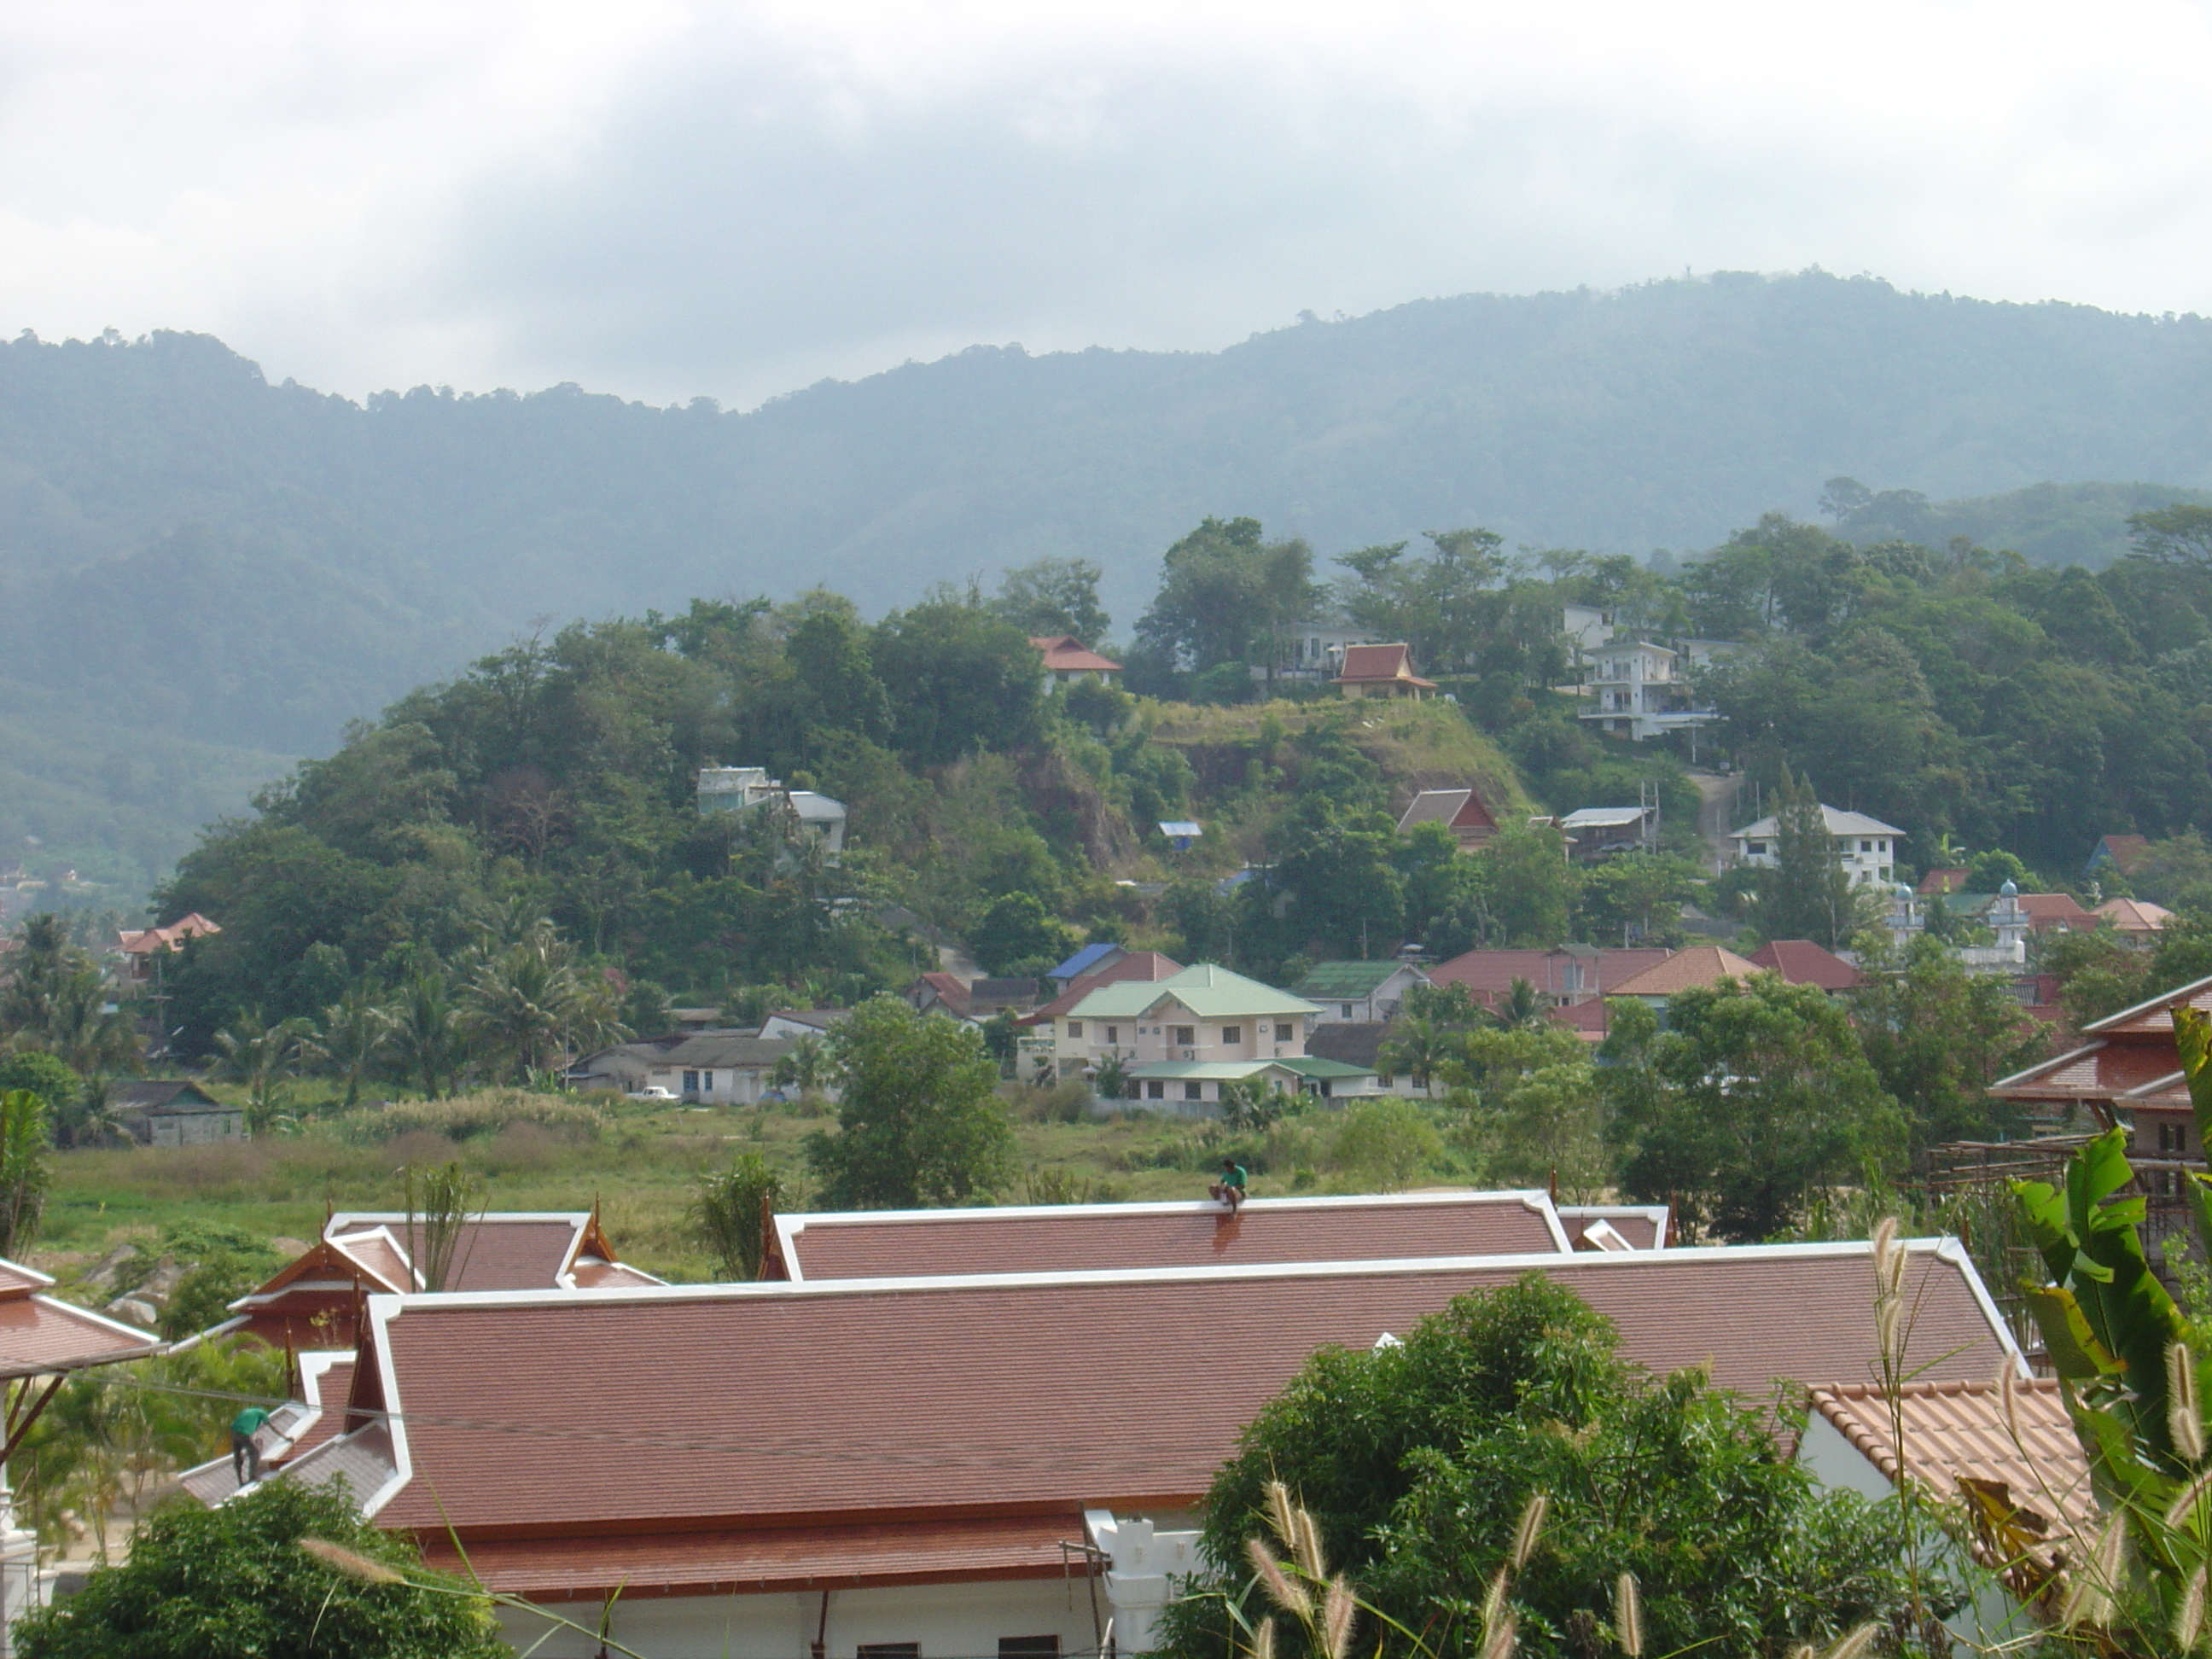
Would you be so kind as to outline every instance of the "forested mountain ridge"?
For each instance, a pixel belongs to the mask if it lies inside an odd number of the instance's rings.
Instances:
[[[1153,585],[1161,550],[1206,514],[1251,514],[1332,555],[1434,528],[1483,524],[1514,544],[1694,551],[1775,507],[1808,513],[1831,477],[1861,478],[1883,505],[1863,538],[1974,539],[2102,564],[2122,545],[2124,514],[2212,481],[2212,434],[2198,416],[2212,383],[2212,323],[2055,306],[1993,305],[1813,274],[1660,282],[1617,292],[1446,298],[1263,334],[1217,354],[980,349],[847,384],[824,383],[738,415],[705,403],[659,410],[569,387],[462,398],[424,388],[356,402],[264,380],[258,368],[205,336],[45,344],[26,336],[0,349],[0,836],[111,850],[117,878],[142,883],[180,852],[206,802],[228,802],[262,755],[325,752],[343,725],[525,629],[532,617],[635,614],[703,592],[786,596],[814,581],[899,605],[927,587],[1050,555],[1092,558],[1123,629]],[[1983,499],[1966,518],[1896,493],[1986,497],[2047,480],[2066,485],[2012,510]],[[189,786],[134,803],[109,785],[177,766],[190,742]],[[2069,480],[2156,479],[2083,493]]]

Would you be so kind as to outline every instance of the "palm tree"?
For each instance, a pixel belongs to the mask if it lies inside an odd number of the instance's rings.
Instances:
[[[392,1012],[382,1003],[377,988],[365,976],[349,988],[340,999],[324,1010],[320,1024],[311,1041],[312,1050],[346,1079],[343,1108],[349,1110],[358,1103],[362,1077],[391,1043],[396,1022]]]
[[[434,1100],[445,1093],[466,1060],[466,1044],[459,1014],[452,1003],[446,977],[433,968],[419,969],[402,988],[389,1012],[392,1019],[390,1042],[395,1055],[411,1079],[420,1082],[427,1097]]]
[[[1528,978],[1516,978],[1511,981],[1505,995],[1486,1011],[1487,1023],[1501,1030],[1531,1030],[1542,1029],[1548,1020],[1548,1009],[1542,995]]]
[[[791,1050],[777,1062],[773,1076],[778,1085],[796,1085],[804,1098],[816,1093],[829,1074],[830,1061],[820,1038],[810,1036],[799,1039]]]
[[[1440,1063],[1452,1048],[1449,1030],[1427,1017],[1412,1016],[1398,1019],[1378,1053],[1378,1061],[1391,1073],[1403,1072],[1415,1088],[1426,1091]]]
[[[270,1024],[258,1007],[238,1015],[230,1025],[216,1033],[216,1042],[222,1055],[224,1074],[246,1085],[248,1127],[258,1133],[266,1129],[283,1100],[283,1081],[300,1056],[301,1039],[308,1029],[307,1021],[295,1018]]]
[[[44,1097],[27,1089],[0,1093],[0,1255],[21,1255],[37,1237],[51,1176],[48,1152],[51,1145]]]
[[[556,1053],[563,1066],[572,1042],[595,1048],[627,1033],[614,1017],[612,988],[603,977],[583,971],[575,962],[574,948],[558,936],[550,922],[540,921],[521,940],[477,957],[465,991],[470,1025],[492,1050],[508,1062],[518,1081],[526,1081]]]
[[[56,981],[47,999],[44,1024],[35,1034],[51,1051],[82,1076],[136,1068],[142,1048],[134,1024],[111,999],[111,991],[97,969],[88,961],[71,966]]]

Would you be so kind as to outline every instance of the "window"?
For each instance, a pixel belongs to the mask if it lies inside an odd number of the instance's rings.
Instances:
[[[1276,1042],[1286,1042],[1293,1039],[1294,1027],[1287,1023],[1278,1023],[1274,1029]]]
[[[1354,1014],[1354,1005],[1351,1003],[1340,1003],[1340,1017],[1342,1020],[1348,1021],[1352,1020]]]
[[[1203,1090],[1201,1082],[1193,1080],[1185,1082],[1183,1085],[1183,1097],[1186,1101],[1199,1101],[1203,1099]]]
[[[1058,1635],[1036,1636],[999,1638],[998,1646],[999,1659],[1058,1659],[1060,1650]]]
[[[857,1659],[920,1659],[920,1645],[918,1642],[860,1644],[856,1649]]]
[[[1071,1019],[1067,1023],[1067,1035],[1073,1039],[1080,1039],[1084,1034],[1082,1021]]]
[[[1176,1045],[1188,1047],[1196,1046],[1195,1027],[1176,1026],[1172,1029],[1171,1041]]]
[[[1863,839],[1859,845],[1859,849],[1862,854],[1870,853],[1875,850],[1874,843],[1871,840]]]
[[[1767,848],[1765,842],[1754,841],[1748,843],[1747,849],[1748,854],[1752,856],[1763,856],[1766,854]]]
[[[1164,1099],[1164,1083],[1158,1080],[1147,1080],[1145,1085],[1147,1097],[1152,1099]]]
[[[1221,1030],[1221,1041],[1224,1044],[1233,1045],[1241,1044],[1243,1041],[1241,1026],[1232,1025],[1224,1025]]]
[[[686,1070],[682,1074],[682,1091],[687,1094],[699,1092],[699,1073],[695,1070]]]
[[[1109,1025],[1103,1028],[1105,1043],[1109,1046],[1118,1045],[1119,1037],[1117,1026]]]

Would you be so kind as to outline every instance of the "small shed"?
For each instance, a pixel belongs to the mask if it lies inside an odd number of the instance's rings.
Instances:
[[[114,1084],[111,1097],[117,1118],[142,1145],[179,1147],[241,1140],[247,1135],[243,1109],[222,1103],[186,1079],[139,1079]]]
[[[1203,833],[1202,824],[1194,821],[1159,821],[1157,828],[1176,851],[1187,850],[1200,840]]]

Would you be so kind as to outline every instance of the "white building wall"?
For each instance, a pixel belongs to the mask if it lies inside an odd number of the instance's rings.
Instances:
[[[1057,1635],[1063,1656],[1091,1651],[1097,1646],[1091,1599],[1095,1582],[1098,1620],[1102,1625],[1111,1613],[1105,1584],[1082,1576],[1079,1559],[1070,1577],[830,1590],[823,1646],[825,1659],[854,1659],[861,1644],[918,1642],[922,1659],[995,1659],[1000,1638]],[[608,1632],[614,1639],[653,1659],[808,1659],[822,1617],[823,1592],[639,1597],[617,1602]],[[534,1650],[540,1659],[592,1659],[600,1650],[596,1635],[561,1631]],[[505,1636],[520,1650],[530,1648],[549,1628],[541,1619],[503,1608],[500,1615]],[[601,1613],[599,1603],[579,1601],[548,1604],[565,1618],[595,1630]]]

